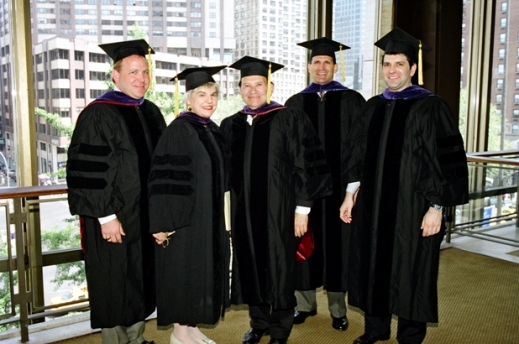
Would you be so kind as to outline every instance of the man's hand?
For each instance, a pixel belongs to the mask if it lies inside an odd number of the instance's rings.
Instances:
[[[352,210],[355,204],[357,195],[358,194],[358,190],[353,194],[347,191],[344,200],[340,208],[340,218],[346,223],[351,223],[352,221]]]
[[[110,221],[106,223],[101,225],[101,230],[103,239],[104,239],[111,243],[122,243],[122,238],[125,234],[125,233],[119,220],[117,218],[115,219]]]
[[[427,212],[424,216],[421,227],[423,237],[431,236],[437,234],[440,230],[443,216],[442,211],[435,210],[434,208],[430,207]]]
[[[303,214],[295,213],[295,218],[294,223],[295,227],[295,236],[298,237],[302,237],[306,232],[308,228],[308,216],[307,214]]]
[[[164,241],[166,241],[168,237],[168,232],[160,232],[158,233],[153,233],[153,237],[154,237],[156,242],[158,245],[162,245]]]

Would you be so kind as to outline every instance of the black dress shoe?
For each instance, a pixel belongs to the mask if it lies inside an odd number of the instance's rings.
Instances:
[[[353,344],[373,344],[377,342],[378,341],[382,341],[390,339],[390,333],[389,330],[386,334],[378,336],[375,336],[365,333],[354,341]]]
[[[332,327],[337,330],[342,331],[348,330],[347,329],[349,324],[347,318],[345,317],[346,316],[338,318],[332,317]]]
[[[272,338],[269,342],[268,344],[285,344],[287,343],[287,339],[276,339]]]
[[[315,310],[307,312],[303,311],[298,311],[296,310],[294,314],[294,319],[293,323],[296,324],[301,324],[305,322],[306,318],[310,317],[311,316],[315,316],[317,313],[317,311]]]
[[[251,328],[250,330],[246,332],[242,341],[242,343],[247,344],[258,344],[260,341],[262,336],[264,335],[268,335],[268,329],[257,329]]]

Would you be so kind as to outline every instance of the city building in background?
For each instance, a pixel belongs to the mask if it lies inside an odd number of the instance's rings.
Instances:
[[[234,2],[226,0],[192,0],[160,1],[106,0],[35,0],[30,2],[32,22],[32,33],[35,93],[35,105],[48,112],[59,114],[64,124],[73,123],[84,106],[107,90],[108,72],[111,62],[105,53],[97,47],[98,44],[134,39],[132,32],[143,32],[156,53],[153,57],[155,85],[157,91],[162,91],[172,95],[174,91],[174,85],[169,79],[182,69],[195,66],[206,66],[231,63],[235,46],[234,33]],[[4,1],[0,6],[0,63],[2,70],[0,101],[0,151],[6,158],[9,168],[13,168],[16,160],[14,121],[10,106],[12,102],[12,86],[11,56],[9,46],[10,15],[8,4]],[[68,145],[68,138],[49,125],[42,117],[35,116],[37,135],[38,173],[54,172],[65,163],[65,149]],[[234,93],[233,70],[224,70],[216,76],[224,96]],[[183,92],[183,81],[179,91]]]
[[[306,62],[307,50],[295,44],[306,41],[307,23],[307,0],[235,0],[235,9],[234,14],[236,49],[234,53],[235,60],[247,55],[282,64],[286,67],[273,74],[272,79],[275,85],[275,89],[272,99],[282,104],[292,95],[299,92],[306,87]],[[234,84],[238,85],[239,75],[238,73]]]
[[[343,51],[345,77],[344,81],[340,71],[335,76],[335,80],[342,83],[347,87],[359,91],[363,89],[362,78],[364,63],[364,50],[367,44],[372,46],[371,42],[366,42],[365,36],[366,24],[366,12],[367,0],[335,0],[333,3],[334,9],[333,32],[333,39],[338,42],[350,47],[351,49]],[[336,53],[338,63],[340,63],[339,53]]]
[[[494,35],[491,61],[492,66],[490,102],[492,105],[490,113],[489,150],[519,149],[519,1],[511,0],[502,0],[495,3]],[[470,40],[473,23],[471,14],[475,0],[465,0],[464,4],[462,48],[461,91],[466,93],[471,66],[467,63],[468,57],[472,48]]]

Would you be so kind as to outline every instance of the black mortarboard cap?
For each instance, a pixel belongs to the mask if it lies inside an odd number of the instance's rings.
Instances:
[[[249,56],[245,56],[240,59],[228,67],[240,70],[241,78],[248,76],[255,75],[260,75],[266,77],[270,80],[269,72],[273,73],[283,68],[283,65],[268,61],[259,59]]]
[[[405,54],[412,60],[410,61],[417,63],[418,67],[418,84],[423,86],[423,71],[422,52],[431,52],[432,48],[424,44],[419,40],[396,26],[395,28],[373,44],[387,53]]]
[[[186,80],[185,90],[188,91],[196,88],[209,82],[215,82],[212,76],[220,71],[226,67],[226,65],[219,65],[221,66],[188,68],[184,70],[170,80],[172,81],[178,78],[178,80]]]
[[[139,55],[144,57],[148,54],[154,54],[154,51],[144,39],[139,39],[137,40],[119,42],[103,44],[100,44],[99,47],[104,50],[107,54],[114,62],[114,63],[126,57],[133,55]]]
[[[398,27],[395,28],[373,44],[387,53],[399,53],[406,54],[412,61],[417,62],[420,48],[421,46],[421,50],[426,53],[432,50],[430,47],[424,44],[418,39],[417,39]]]
[[[351,48],[338,42],[337,42],[325,37],[315,39],[304,42],[298,43],[296,44],[310,50],[311,50],[310,60],[315,56],[323,55],[332,57],[335,64],[336,62],[335,52],[349,49]]]

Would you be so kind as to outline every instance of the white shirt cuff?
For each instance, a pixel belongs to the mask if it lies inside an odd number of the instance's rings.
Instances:
[[[356,181],[358,182],[353,182],[348,184],[346,190],[346,192],[353,193],[355,193],[358,189],[360,186],[360,181]]]
[[[117,218],[115,214],[112,214],[114,215],[110,215],[105,217],[98,218],[99,223],[102,225],[113,220]]]
[[[300,206],[296,206],[295,212],[302,215],[308,215],[310,213],[311,209],[311,207]]]

